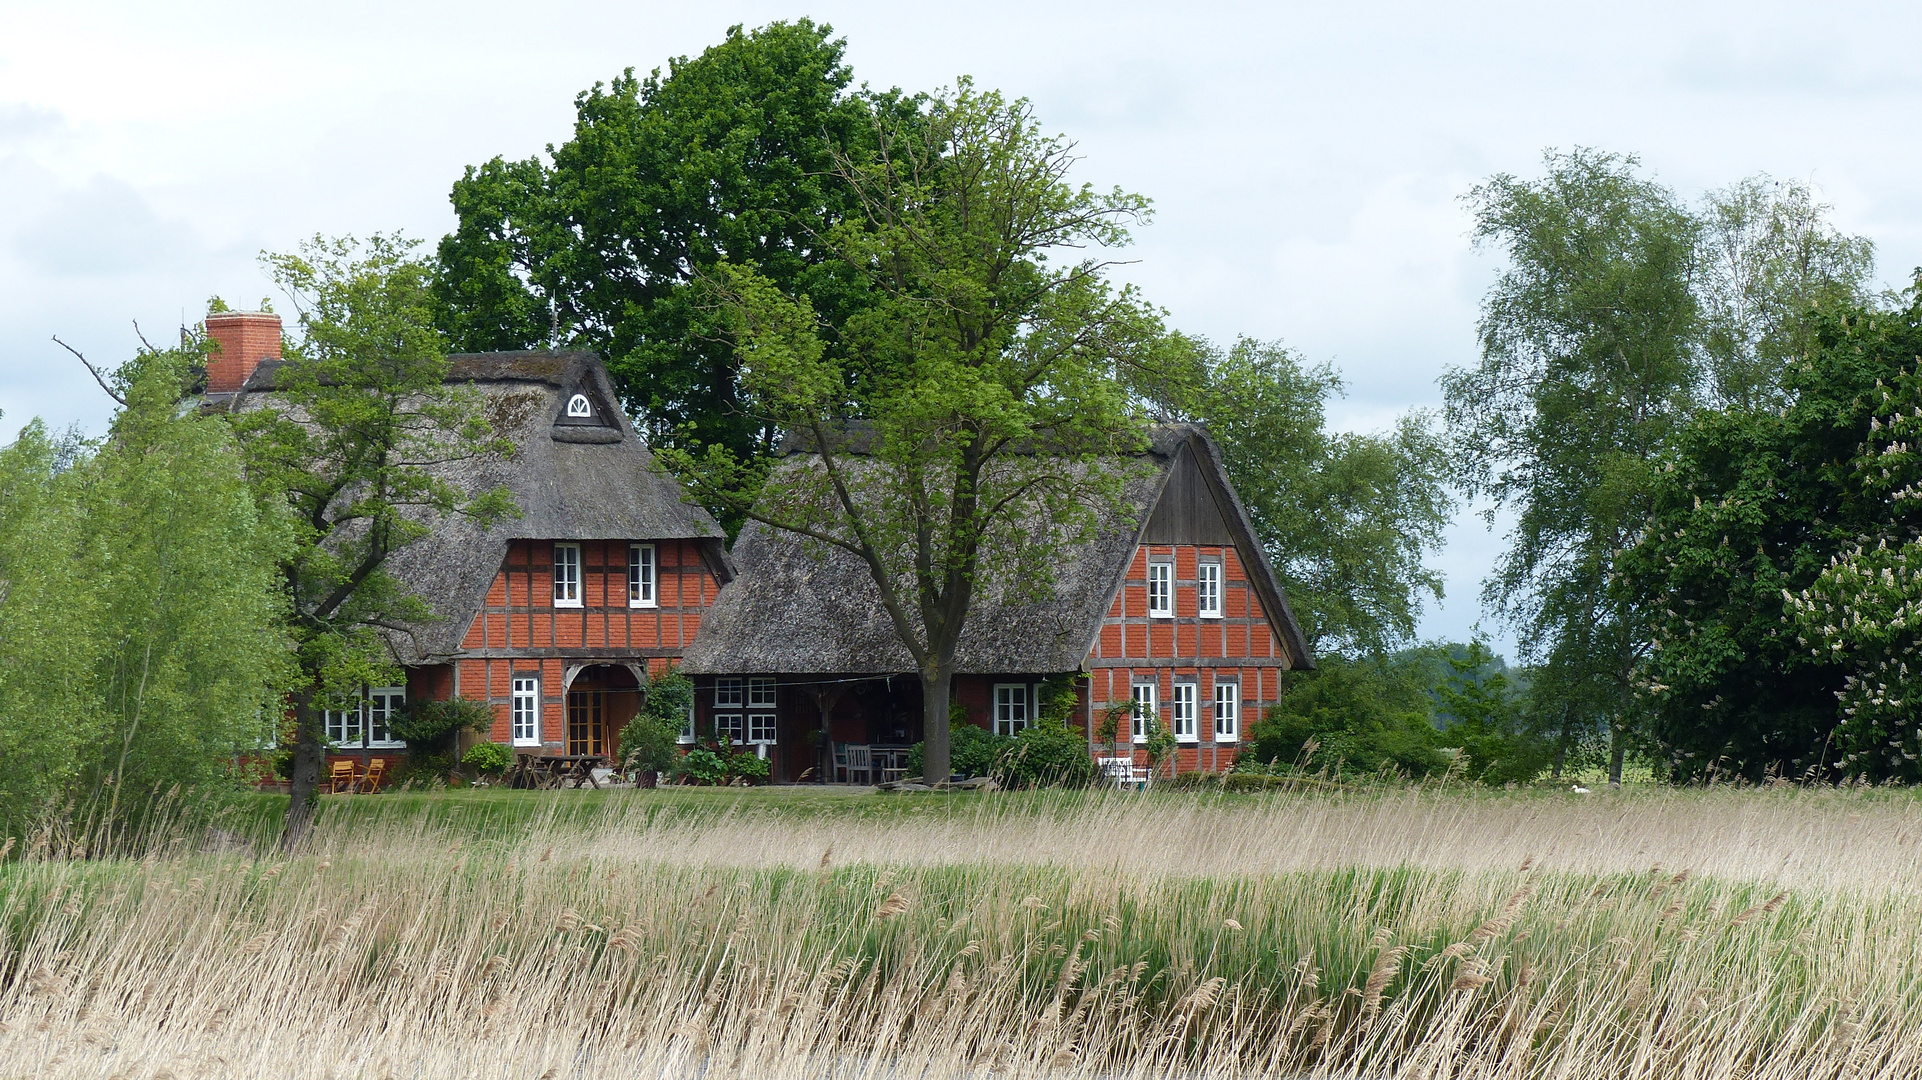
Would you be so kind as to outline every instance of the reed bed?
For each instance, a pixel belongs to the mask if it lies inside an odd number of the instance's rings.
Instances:
[[[310,847],[291,856],[177,835],[132,858],[35,858],[0,867],[0,1077],[997,1077],[1906,1077],[1922,1075],[1922,893],[1916,855],[1922,812],[1908,796],[1883,792],[1711,791],[1589,798],[1428,790],[1350,796],[999,796],[946,801],[699,799],[642,791],[586,803],[567,793],[532,795],[533,817],[502,824],[482,801],[340,803],[325,815]]]

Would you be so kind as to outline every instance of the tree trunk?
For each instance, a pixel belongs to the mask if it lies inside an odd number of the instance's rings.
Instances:
[[[325,755],[322,737],[320,712],[312,708],[312,695],[304,694],[296,697],[295,708],[296,722],[295,741],[290,788],[290,801],[281,842],[283,849],[291,849],[305,838],[313,820]]]
[[[924,670],[921,675],[924,710],[923,734],[924,782],[932,786],[947,782],[951,775],[950,695],[952,680],[952,664],[938,667],[933,673]]]
[[[1608,774],[1608,781],[1611,786],[1619,787],[1621,783],[1625,753],[1625,745],[1624,732],[1619,725],[1611,724],[1610,733],[1611,750]]]

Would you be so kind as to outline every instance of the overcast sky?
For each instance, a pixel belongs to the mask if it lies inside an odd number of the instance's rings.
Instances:
[[[136,346],[133,324],[164,337],[216,293],[243,307],[272,292],[256,258],[312,235],[398,230],[431,241],[452,226],[446,192],[463,167],[498,154],[523,158],[569,136],[575,93],[630,66],[644,71],[718,41],[728,25],[809,16],[845,35],[856,78],[878,87],[931,90],[962,74],[1034,101],[1044,123],[1080,141],[1083,179],[1148,194],[1158,207],[1125,272],[1190,333],[1280,339],[1312,360],[1334,362],[1349,382],[1335,420],[1351,430],[1382,428],[1404,409],[1435,407],[1440,372],[1473,361],[1477,298],[1500,267],[1470,245],[1460,195],[1491,172],[1536,173],[1543,148],[1582,146],[1637,153],[1656,176],[1691,198],[1757,171],[1812,181],[1843,228],[1875,239],[1881,279],[1894,285],[1922,262],[1922,155],[1914,135],[1922,72],[1912,55],[1922,20],[1913,4],[1458,3],[1216,4],[543,3],[42,3],[0,0],[0,442],[31,416],[100,432],[109,403],[50,337],[56,333],[98,361],[119,362]],[[1461,638],[1482,618],[1477,593],[1502,541],[1465,513],[1442,556],[1450,597],[1424,621],[1425,635]]]

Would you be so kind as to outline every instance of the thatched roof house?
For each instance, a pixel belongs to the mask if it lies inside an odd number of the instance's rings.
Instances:
[[[957,657],[960,674],[1049,674],[1081,670],[1141,544],[1188,542],[1230,547],[1238,554],[1295,667],[1313,667],[1311,654],[1244,510],[1227,479],[1212,439],[1199,426],[1171,424],[1154,427],[1141,462],[1150,466],[1128,485],[1120,512],[1106,515],[1087,541],[1060,552],[1051,595],[1039,600],[1002,601],[993,588],[983,588],[965,629]],[[725,588],[682,666],[689,674],[772,673],[897,674],[915,671],[863,563],[847,553],[759,523],[748,524],[731,551],[739,586]],[[788,469],[818,468],[814,455],[794,454],[780,467]]]
[[[434,465],[429,470],[469,494],[505,487],[520,512],[486,527],[460,516],[435,520],[431,533],[391,555],[384,569],[435,611],[434,619],[386,633],[395,659],[408,670],[406,688],[371,688],[364,716],[329,720],[335,742],[371,748],[399,747],[380,721],[402,699],[464,697],[492,702],[497,713],[495,740],[552,752],[611,753],[613,733],[634,713],[642,677],[678,661],[720,588],[730,579],[722,528],[705,510],[684,500],[678,482],[661,471],[623,411],[603,363],[589,351],[539,351],[450,356],[446,382],[474,395],[477,407],[513,451]],[[266,313],[222,313],[208,317],[209,334],[222,347],[209,366],[209,399],[227,408],[245,409],[272,401],[281,373],[278,318]]]
[[[1311,652],[1207,432],[1190,424],[1155,426],[1143,454],[1114,464],[1132,474],[1123,500],[1085,540],[1059,553],[1051,589],[1038,600],[983,584],[960,643],[955,694],[977,722],[1006,732],[1032,720],[1036,684],[1049,676],[1079,678],[1086,713],[1143,693],[1176,709],[1168,719],[1194,748],[1199,767],[1225,767],[1238,740],[1242,687],[1250,705],[1275,698],[1280,671],[1313,667]],[[785,740],[797,742],[809,723],[829,733],[826,742],[883,745],[919,739],[918,696],[910,656],[898,640],[865,566],[847,553],[760,524],[749,524],[732,549],[736,579],[720,594],[682,668],[716,690],[714,705],[703,698],[699,708],[730,726],[737,681],[769,683],[763,696]],[[1203,738],[1198,696],[1204,693],[1225,712],[1218,738]],[[779,468],[819,469],[817,456],[795,452]],[[804,752],[788,766],[796,774],[811,764]],[[815,768],[846,771],[823,756]]]

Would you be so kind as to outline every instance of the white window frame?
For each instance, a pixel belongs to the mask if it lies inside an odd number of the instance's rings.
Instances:
[[[712,717],[713,727],[718,739],[725,732],[727,744],[746,743],[744,714],[740,712],[717,712]]]
[[[1145,743],[1147,737],[1146,724],[1146,716],[1151,715],[1159,716],[1158,682],[1136,682],[1131,685],[1131,699],[1136,705],[1131,714],[1131,741],[1138,744]]]
[[[1194,743],[1198,741],[1198,684],[1192,681],[1178,680],[1172,684],[1169,703],[1170,713],[1170,728],[1179,743]]]
[[[350,709],[324,710],[324,728],[327,740],[340,747],[360,748],[365,735],[365,715],[360,702]]]
[[[326,737],[337,746],[346,749],[390,749],[406,747],[405,741],[392,736],[388,719],[406,703],[405,687],[376,687],[362,689],[359,700],[352,709],[325,710],[323,720]]]
[[[774,745],[777,741],[777,731],[776,727],[777,713],[747,713],[746,717],[745,742],[750,745]]]
[[[750,677],[747,682],[747,690],[745,704],[748,708],[756,708],[771,710],[777,707],[777,683],[773,677]]]
[[[393,736],[389,722],[392,716],[404,706],[406,701],[405,687],[379,687],[368,689],[366,696],[365,746],[369,748],[397,748],[406,746],[405,740]]]
[[[512,675],[510,679],[510,744],[519,747],[537,747],[542,745],[540,678],[534,675]]]
[[[1027,684],[993,684],[993,730],[998,735],[1012,736],[1032,725],[1031,690]]]
[[[566,415],[571,418],[592,417],[592,407],[589,398],[584,394],[577,393],[570,398],[567,404]]]
[[[725,677],[715,680],[713,703],[716,709],[743,709],[746,703],[743,679],[736,677]]]
[[[1241,707],[1239,682],[1231,680],[1216,680],[1214,687],[1214,741],[1218,743],[1236,743],[1239,739],[1240,715]]]
[[[628,607],[633,608],[652,608],[658,606],[658,566],[656,545],[649,543],[634,543],[629,545],[627,578],[628,586]]]
[[[582,568],[581,545],[577,543],[553,543],[553,579],[554,607],[577,608],[582,607]]]
[[[696,709],[694,703],[690,700],[683,727],[677,740],[681,744],[693,744],[696,740]]]
[[[1197,567],[1196,589],[1197,615],[1201,618],[1222,619],[1222,564],[1218,562],[1198,562]]]
[[[1148,614],[1150,618],[1172,618],[1174,614],[1173,592],[1174,566],[1173,561],[1151,560],[1147,566],[1147,592]]]

